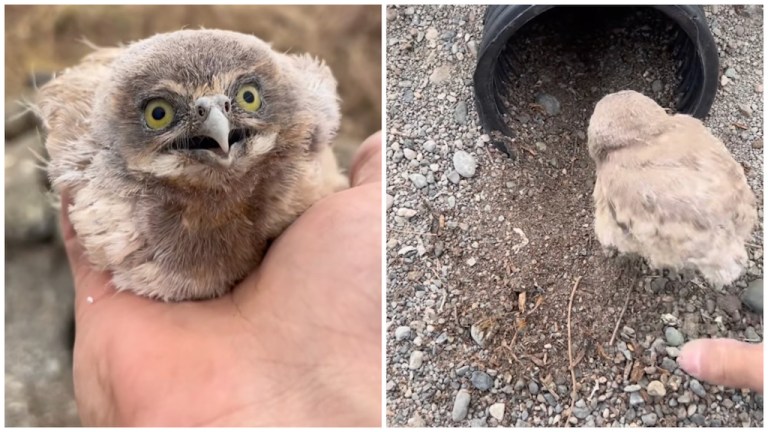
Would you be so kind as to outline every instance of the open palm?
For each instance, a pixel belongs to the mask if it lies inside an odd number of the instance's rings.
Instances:
[[[351,172],[352,187],[316,203],[274,242],[260,267],[229,294],[213,301],[162,303],[112,289],[109,273],[93,271],[64,212],[63,231],[76,285],[76,338],[74,356],[74,374],[76,397],[82,422],[89,425],[138,425],[343,426],[347,425],[376,426],[380,424],[381,386],[381,137],[378,133],[367,140],[358,152]]]

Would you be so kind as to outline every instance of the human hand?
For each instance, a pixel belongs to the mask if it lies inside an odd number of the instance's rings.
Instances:
[[[351,188],[321,200],[302,215],[272,245],[260,266],[229,294],[211,301],[164,303],[113,290],[109,274],[92,269],[63,210],[62,229],[75,283],[76,340],[74,351],[74,383],[79,414],[84,425],[106,425],[369,426],[381,425],[381,134],[369,137],[357,152],[351,172]]]
[[[747,388],[762,393],[763,389],[763,344],[752,344],[729,339],[698,339],[684,345],[677,360],[682,369],[692,376],[712,384],[735,388]]]

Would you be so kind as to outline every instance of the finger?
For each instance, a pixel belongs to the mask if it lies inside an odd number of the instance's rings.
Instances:
[[[748,388],[762,393],[763,387],[763,351],[762,344],[752,344],[729,339],[702,339],[692,341],[683,346],[677,360],[683,370],[695,377],[713,384],[734,388]]]
[[[72,274],[75,288],[76,300],[76,315],[80,315],[77,311],[83,304],[92,302],[106,294],[111,294],[112,290],[110,286],[110,275],[105,272],[99,272],[94,270],[78,238],[75,230],[69,219],[69,207],[72,202],[68,192],[64,191],[61,195],[61,212],[60,219],[62,235]]]
[[[382,135],[380,130],[366,139],[357,151],[353,159],[351,174],[351,183],[353,187],[368,183],[378,182],[382,181]]]

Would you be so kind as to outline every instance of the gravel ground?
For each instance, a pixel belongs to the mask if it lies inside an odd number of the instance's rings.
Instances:
[[[387,10],[387,185],[388,263],[387,324],[387,422],[393,426],[541,426],[570,424],[588,426],[763,426],[762,395],[704,384],[681,372],[675,359],[683,342],[700,337],[726,337],[757,342],[763,338],[762,317],[752,296],[762,292],[762,222],[754,234],[747,274],[723,292],[714,291],[691,272],[650,271],[643,263],[604,259],[591,227],[594,166],[586,153],[586,124],[595,102],[605,94],[625,87],[643,91],[670,107],[674,94],[670,55],[642,33],[664,39],[667,26],[643,11],[627,18],[625,29],[637,25],[632,20],[649,21],[639,32],[615,31],[608,38],[558,39],[543,23],[526,30],[516,43],[515,75],[510,78],[507,121],[518,134],[514,143],[520,157],[513,161],[496,150],[478,126],[471,81],[482,31],[483,6],[400,6]],[[762,7],[706,6],[707,15],[720,50],[721,88],[706,123],[743,165],[758,201],[762,221],[762,60]],[[577,395],[572,399],[568,355],[567,314],[571,289],[580,277],[572,309],[572,345]],[[619,316],[626,305],[614,342],[610,344]]]

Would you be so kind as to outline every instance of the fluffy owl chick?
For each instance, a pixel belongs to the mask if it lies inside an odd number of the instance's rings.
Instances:
[[[722,142],[713,136],[699,120],[683,114],[670,116],[650,98],[633,91],[622,91],[604,97],[596,106],[588,127],[588,150],[598,169],[593,197],[595,205],[595,232],[603,247],[616,248],[619,252],[639,254],[654,268],[696,268],[711,283],[718,287],[729,284],[739,277],[748,260],[745,245],[757,220],[754,195],[747,183],[742,167],[734,160]]]
[[[259,263],[269,241],[274,238],[303,211],[323,197],[347,186],[347,179],[339,172],[330,145],[340,121],[336,82],[327,66],[309,56],[279,54],[257,37],[220,30],[189,30],[157,35],[121,48],[99,49],[40,89],[38,106],[47,134],[46,146],[50,156],[49,174],[56,191],[67,191],[72,199],[69,217],[93,265],[112,272],[115,288],[167,301],[211,298],[225,293]]]

